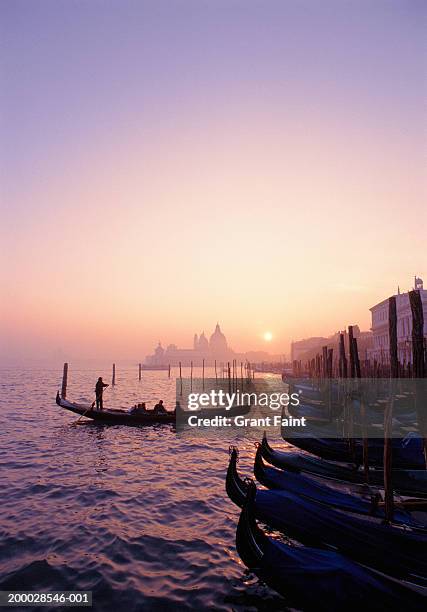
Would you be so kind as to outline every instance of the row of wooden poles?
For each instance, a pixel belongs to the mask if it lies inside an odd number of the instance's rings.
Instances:
[[[412,361],[400,362],[398,358],[397,331],[397,309],[395,296],[389,297],[389,356],[388,363],[379,363],[375,358],[372,362],[367,359],[360,361],[358,353],[357,340],[354,336],[353,326],[348,326],[350,372],[348,372],[348,364],[346,355],[344,334],[340,333],[339,344],[339,354],[338,359],[333,360],[333,348],[322,347],[322,354],[318,354],[304,365],[301,360],[294,360],[292,366],[294,375],[308,374],[315,378],[330,378],[334,377],[345,378],[349,377],[378,378],[422,378],[426,376],[427,368],[427,349],[424,337],[424,326],[422,300],[419,290],[414,290],[409,293],[412,321]]]
[[[240,378],[240,384],[242,391],[244,387],[244,380],[249,381],[255,378],[255,371],[249,362],[240,362],[240,377],[239,374],[239,366],[237,360],[234,359],[230,362],[223,362],[219,364],[220,368],[218,374],[218,367],[216,359],[214,362],[214,367],[215,383],[217,386],[219,380],[224,382],[228,381],[228,389],[230,393],[237,391]],[[182,398],[183,392],[183,386],[182,365],[180,361],[179,364],[180,395]],[[203,358],[202,363],[202,389],[204,392],[205,386],[205,361]],[[190,365],[190,393],[193,389],[193,363],[191,360]]]
[[[230,362],[217,364],[216,359],[214,363],[215,380],[217,385],[218,380],[228,381],[229,392],[237,390],[239,377],[237,359]],[[244,363],[240,361],[240,375],[241,387],[243,390],[243,383],[244,379],[249,380],[255,378],[255,370],[249,362]],[[63,368],[63,372],[61,393],[61,397],[65,400],[67,391],[68,371],[68,363],[64,363]],[[180,361],[178,365],[179,370],[180,394],[182,397],[183,388],[182,363]],[[193,384],[193,370],[194,372],[193,360],[190,363],[190,389],[192,392]],[[116,385],[116,364],[112,363],[112,385]],[[203,358],[202,363],[202,385],[203,391],[205,386],[205,361]],[[142,364],[138,363],[138,380],[142,381]],[[171,378],[171,366],[169,363],[168,370],[168,378]]]
[[[420,402],[421,392],[417,393],[417,380],[425,378],[427,373],[426,368],[427,362],[424,341],[424,322],[422,302],[419,290],[414,290],[409,293],[412,318],[412,363],[410,369],[405,369],[398,359],[397,326],[397,308],[395,296],[390,297],[388,301],[389,365],[388,377],[390,377],[390,400],[386,405],[384,413],[384,455],[383,459],[384,475],[384,499],[386,521],[392,521],[394,506],[392,480],[392,421],[394,398],[396,387],[395,380],[401,376],[410,374],[412,378],[416,379],[414,392],[416,413],[419,426],[423,439],[424,455],[427,469],[427,444],[426,435],[427,419]],[[348,326],[349,348],[349,369],[345,350],[344,333],[340,334],[338,363],[335,371],[340,379],[361,379],[363,374],[367,378],[379,376],[379,369],[374,367],[373,371],[366,367],[363,372],[359,358],[357,341],[353,332],[353,326]],[[307,363],[305,373],[316,379],[322,379],[332,378],[334,373],[333,360],[333,349],[323,346],[322,355],[318,355]],[[363,466],[366,483],[369,482],[368,442],[366,430],[366,407],[362,393],[360,397],[363,449]],[[351,411],[346,410],[346,400],[344,400],[344,419],[350,420],[347,424],[347,433],[352,435],[353,417]],[[301,363],[294,363],[294,374],[302,375]],[[350,450],[354,455],[355,445],[354,437],[349,437]]]

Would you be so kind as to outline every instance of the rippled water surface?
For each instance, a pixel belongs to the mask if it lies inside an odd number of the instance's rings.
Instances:
[[[0,373],[0,589],[92,590],[95,610],[204,609],[232,610],[283,609],[283,600],[246,572],[237,555],[234,542],[238,511],[225,494],[224,485],[229,446],[234,440],[191,438],[177,435],[171,426],[141,427],[105,426],[87,422],[76,425],[77,416],[56,406],[54,398],[62,377],[60,369],[3,369]],[[176,381],[165,372],[144,372],[142,381],[138,382],[137,367],[117,368],[117,385],[105,391],[105,404],[116,407],[133,405],[136,401],[146,401],[149,408],[162,397],[168,408],[174,405]],[[70,364],[68,395],[69,400],[92,401],[94,383],[100,374],[108,382],[111,373],[105,368],[80,369]],[[251,473],[254,451],[253,441],[240,440],[241,458],[239,467],[247,476]]]

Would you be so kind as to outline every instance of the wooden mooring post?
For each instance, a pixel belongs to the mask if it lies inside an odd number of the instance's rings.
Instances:
[[[366,483],[369,483],[369,447],[367,434],[366,411],[366,407],[363,389],[363,385],[360,384],[361,375],[361,371],[357,339],[353,337],[353,350],[354,364],[356,377],[359,381],[357,390],[359,395],[360,405],[362,436],[362,442],[363,446],[362,451],[363,462],[364,478]]]
[[[322,350],[322,375],[324,380],[324,382],[327,377],[327,369],[328,351],[328,347],[323,345]]]
[[[350,409],[348,412],[348,426],[349,444],[350,454],[353,462],[356,463],[356,451],[354,435],[354,423],[353,406],[354,405],[350,404]],[[350,373],[350,378],[352,379],[351,386],[352,391],[354,387],[353,380],[355,377],[354,343],[353,328],[351,324],[348,328],[349,351]]]
[[[202,362],[202,389],[204,392],[205,384],[205,359],[203,359]]]
[[[341,369],[340,374],[342,378],[347,378],[348,374],[347,363],[347,358],[345,352],[344,334],[340,332],[340,337],[339,350]]]
[[[391,296],[388,301],[388,321],[389,343],[390,369],[390,376],[391,380],[389,401],[385,409],[384,416],[384,453],[383,458],[384,484],[385,521],[391,522],[393,518],[394,504],[392,478],[392,423],[395,389],[395,380],[398,376],[397,345],[397,315],[396,296]]]
[[[424,349],[424,320],[423,307],[420,292],[419,290],[414,290],[409,292],[409,298],[412,316],[412,375],[414,379],[415,389],[415,408],[417,416],[419,432],[423,439],[424,457],[427,469],[427,415],[423,399],[424,392],[426,385],[420,380],[426,376],[426,367]]]
[[[179,362],[179,369],[180,387],[180,396],[182,397],[183,388],[182,377],[182,371],[181,362]]]
[[[171,376],[171,366],[169,363],[168,370],[168,378],[172,377]]]
[[[231,393],[231,377],[230,362],[227,363],[228,373],[228,385],[229,393]]]
[[[142,366],[140,362],[139,364],[139,381],[141,381],[142,375]]]
[[[61,398],[66,399],[67,386],[68,370],[68,363],[64,363],[63,368],[62,388],[61,389]]]
[[[116,383],[116,367],[115,363],[113,363],[112,370],[112,385],[113,387]]]
[[[399,373],[398,368],[398,354],[397,331],[397,313],[396,296],[389,297],[389,312],[388,316],[389,345],[390,369],[390,374],[391,378],[398,378]]]
[[[351,324],[348,328],[349,353],[350,371],[350,378],[354,378],[355,376],[355,365],[354,361],[353,342],[354,337],[353,332],[353,327]]]

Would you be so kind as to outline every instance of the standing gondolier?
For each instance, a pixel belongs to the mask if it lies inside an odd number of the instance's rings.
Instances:
[[[99,377],[95,387],[96,401],[96,409],[103,410],[103,392],[104,388],[108,387],[109,385],[105,383],[103,383],[102,377]]]

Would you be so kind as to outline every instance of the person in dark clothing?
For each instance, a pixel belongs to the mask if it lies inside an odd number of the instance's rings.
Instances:
[[[131,415],[132,414],[146,414],[147,412],[145,403],[141,403],[136,405],[130,410]]]
[[[163,400],[159,400],[159,401],[154,407],[153,412],[156,414],[162,414],[167,412],[163,405]]]
[[[102,410],[103,408],[103,392],[104,388],[108,387],[109,385],[105,383],[103,383],[102,377],[99,377],[95,387],[96,403],[96,409]]]

